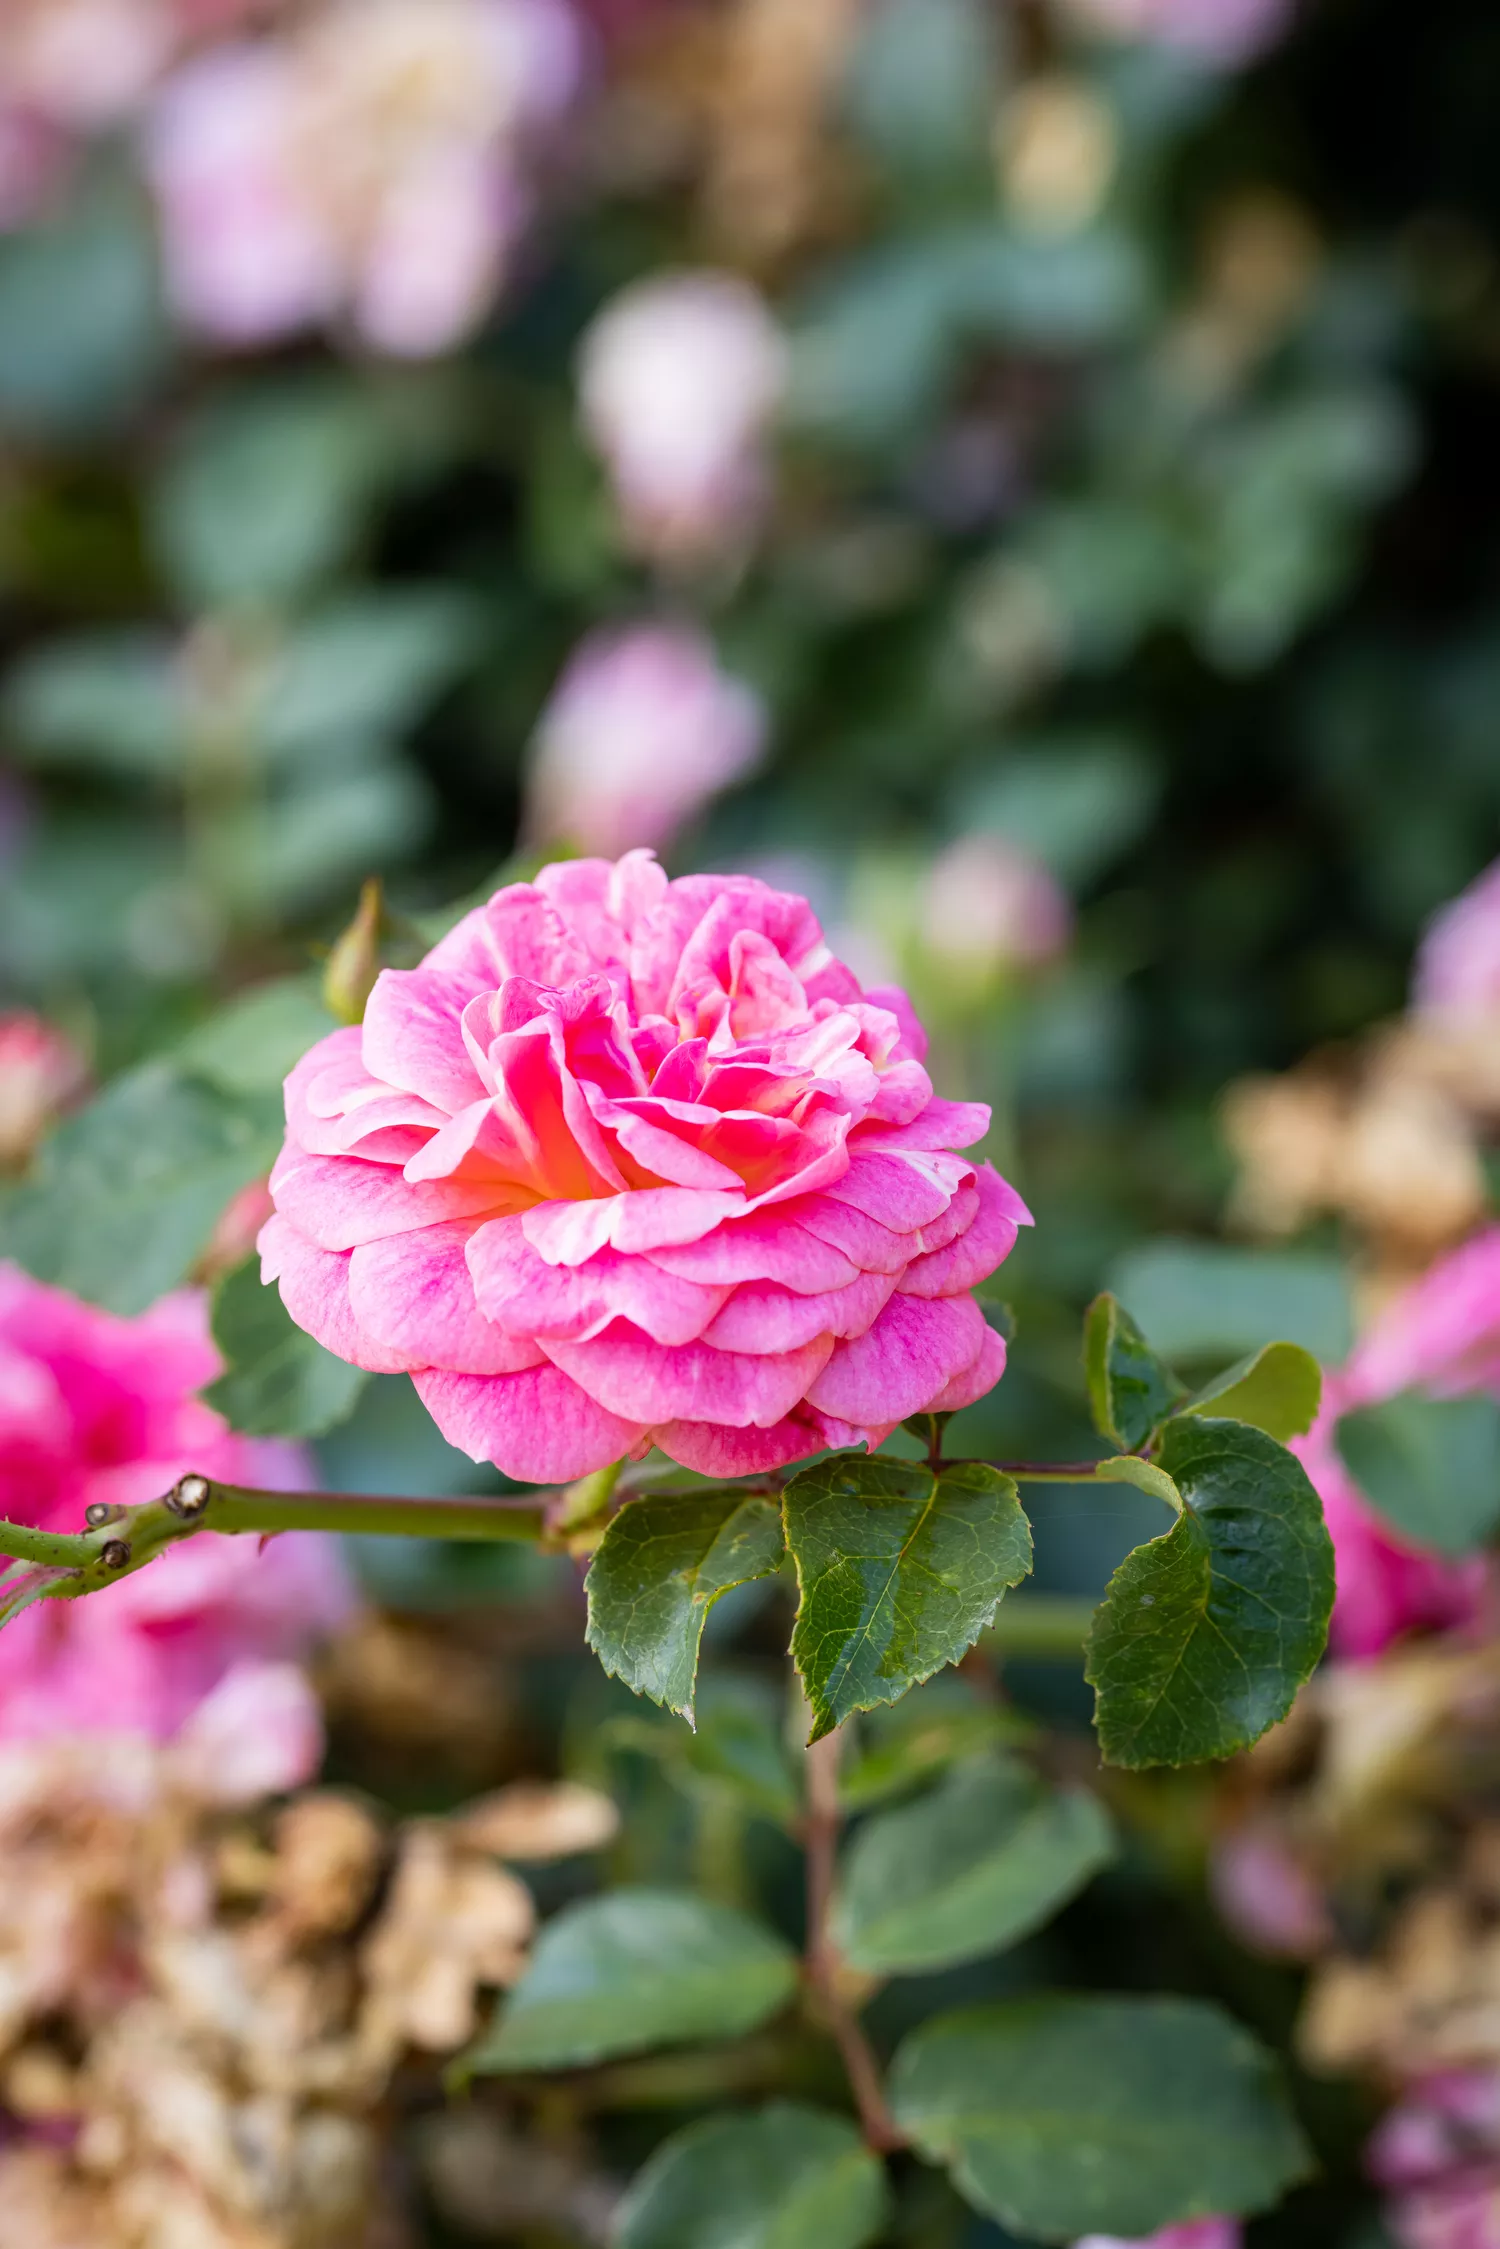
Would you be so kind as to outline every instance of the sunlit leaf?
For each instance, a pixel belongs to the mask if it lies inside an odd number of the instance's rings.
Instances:
[[[913,1685],[962,1655],[989,1623],[1002,1596],[1031,1568],[1031,1534],[1012,1479],[980,1463],[945,1466],[938,1474],[916,1464],[843,1453],[815,1463],[791,1481],[784,1496],[787,1542],[796,1564],[802,1596],[791,1648],[813,1711],[815,1741],[853,1712],[896,1700]]]

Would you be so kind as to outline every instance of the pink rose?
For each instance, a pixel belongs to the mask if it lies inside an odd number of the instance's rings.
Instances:
[[[1215,1842],[1210,1861],[1210,1887],[1214,1902],[1225,1922],[1247,1946],[1272,1958],[1310,1959],[1323,1949],[1333,1934],[1326,1903],[1311,1876],[1284,1839],[1272,1828],[1245,1824]]]
[[[381,974],[361,1027],[337,1030],[305,1056],[287,1082],[288,1138],[271,1180],[277,1213],[261,1235],[266,1279],[278,1279],[291,1316],[349,1362],[407,1372],[449,1442],[525,1481],[569,1480],[657,1444],[676,1461],[715,1476],[768,1470],[833,1445],[876,1444],[913,1411],[964,1407],[992,1388],[1005,1350],[968,1291],[1006,1256],[1028,1212],[995,1171],[952,1152],[982,1137],[989,1110],[935,1099],[905,995],[864,991],[829,951],[809,905],[747,876],[691,876],[671,882],[647,852],[554,865],[467,915],[416,970]]]
[[[1442,908],[1429,922],[1418,952],[1413,983],[1413,1007],[1421,1015],[1467,1018],[1500,1016],[1500,863],[1495,862],[1461,894]]]
[[[28,1010],[0,1014],[0,1168],[23,1164],[61,1109],[84,1089],[89,1074],[82,1053],[65,1034]]]
[[[1453,1562],[1422,1554],[1402,1543],[1367,1506],[1338,1454],[1334,1429],[1340,1415],[1415,1387],[1450,1396],[1483,1389],[1500,1395],[1500,1228],[1490,1228],[1443,1259],[1389,1307],[1358,1345],[1345,1366],[1326,1377],[1322,1409],[1312,1432],[1292,1445],[1320,1492],[1337,1555],[1338,1591],[1333,1623],[1333,1645],[1346,1656],[1371,1656],[1404,1631],[1462,1624],[1476,1616],[1483,1591],[1484,1566],[1480,1557]]]
[[[748,283],[728,273],[692,272],[652,276],[625,289],[604,308],[585,337],[580,368],[581,409],[586,428],[608,466],[631,545],[650,555],[687,558],[734,543],[759,518],[767,482],[763,440],[786,383],[786,350],[767,305]]]
[[[220,1371],[201,1297],[182,1292],[129,1321],[98,1310],[0,1265],[0,1517],[41,1528],[76,1531],[93,1502],[137,1503],[159,1496],[188,1470],[260,1486],[295,1488],[309,1481],[306,1460],[295,1446],[239,1437],[193,1393]],[[35,1605],[0,1632],[0,1738],[9,1741],[75,1730],[171,1737],[235,1667],[293,1657],[346,1612],[350,1598],[334,1546],[319,1538],[279,1537],[261,1553],[255,1540],[204,1535],[175,1550],[98,1598]],[[286,1694],[265,1697],[267,1735],[287,1739]],[[256,1719],[241,1699],[246,1727]]]
[[[1243,2231],[1238,2221],[1227,2218],[1210,2217],[1168,2227],[1146,2237],[1128,2241],[1119,2237],[1097,2235],[1086,2237],[1075,2244],[1075,2249],[1241,2249]]]
[[[527,831],[540,842],[562,841],[610,856],[634,846],[665,847],[713,795],[753,770],[762,753],[766,729],[764,710],[751,688],[721,672],[711,645],[699,632],[662,624],[594,633],[576,650],[539,722],[528,791]]]

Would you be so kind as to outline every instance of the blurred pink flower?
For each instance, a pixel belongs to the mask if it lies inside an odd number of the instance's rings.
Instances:
[[[780,331],[761,297],[748,283],[730,274],[708,271],[655,275],[626,288],[605,307],[585,336],[580,363],[580,401],[586,430],[608,466],[628,538],[638,551],[665,559],[690,558],[734,545],[757,522],[767,493],[766,434],[786,381],[786,354]]]
[[[526,832],[539,843],[562,841],[610,857],[635,846],[664,847],[717,793],[752,772],[760,759],[767,729],[764,710],[751,688],[721,671],[711,643],[694,629],[665,624],[596,631],[574,653],[540,719],[532,753],[527,801]]]
[[[1500,864],[1498,860],[1461,894],[1441,909],[1430,921],[1418,951],[1413,982],[1413,1006],[1420,1015],[1466,1018],[1500,1017]]]
[[[1216,66],[1231,67],[1243,63],[1271,44],[1285,30],[1293,11],[1293,0],[1068,0],[1070,11],[1091,26],[1117,37],[1152,40],[1187,51]]]
[[[1321,1494],[1337,1557],[1338,1593],[1333,1622],[1333,1645],[1345,1656],[1371,1656],[1404,1631],[1462,1624],[1477,1615],[1484,1579],[1483,1560],[1446,1561],[1413,1551],[1388,1530],[1362,1499],[1337,1450],[1334,1428],[1341,1414],[1415,1387],[1450,1396],[1483,1389],[1500,1395],[1500,1229],[1491,1227],[1443,1259],[1384,1311],[1345,1364],[1326,1376],[1322,1409],[1312,1432],[1292,1444]]]
[[[1085,2237],[1075,2245],[1075,2249],[1239,2249],[1244,2235],[1238,2221],[1227,2218],[1210,2217],[1168,2227],[1149,2236],[1126,2240],[1121,2237],[1094,2235]]]
[[[1000,1379],[1006,1351],[970,1291],[1006,1257],[1029,1213],[992,1167],[960,1155],[988,1129],[988,1108],[934,1098],[921,1032],[902,993],[864,990],[830,951],[808,902],[741,875],[668,878],[646,852],[550,865],[467,915],[414,970],[382,973],[359,1026],[333,1032],[306,1055],[287,1081],[288,1138],[271,1180],[277,1211],[262,1235],[264,1266],[295,1320],[348,1362],[406,1372],[447,1441],[530,1482],[564,1482],[650,1447],[709,1475],[765,1471],[831,1446],[878,1445],[907,1414],[970,1405]]]
[[[193,1393],[220,1370],[201,1297],[185,1292],[165,1299],[136,1319],[120,1319],[39,1283],[13,1266],[0,1265],[0,1517],[46,1529],[79,1530],[92,1502],[136,1503],[159,1496],[187,1471],[275,1488],[294,1488],[310,1480],[307,1461],[295,1445],[239,1437]],[[36,1603],[0,1632],[0,1739],[12,1741],[67,1732],[136,1733],[166,1740],[239,1665],[273,1663],[296,1656],[347,1612],[351,1598],[335,1548],[327,1540],[286,1535],[259,1551],[255,1540],[201,1534],[108,1591],[80,1601]],[[307,1724],[289,1715],[284,1683],[258,1710],[243,1680],[235,1707],[247,1728],[266,1724],[268,1739],[253,1752],[284,1763],[288,1734],[307,1741]]]
[[[1272,1958],[1308,1959],[1320,1952],[1332,1933],[1326,1903],[1306,1868],[1279,1833],[1245,1824],[1217,1840],[1210,1860],[1210,1886],[1215,1905],[1228,1926],[1252,1949]]]
[[[23,1163],[60,1110],[83,1089],[89,1075],[83,1055],[67,1035],[28,1010],[0,1014],[0,1169]]]
[[[536,133],[561,116],[577,89],[584,59],[579,27],[567,0],[321,0],[283,35],[224,46],[186,65],[163,89],[149,132],[149,164],[161,209],[168,286],[186,319],[226,343],[252,344],[345,316],[373,345],[417,357],[447,348],[477,324],[498,288],[531,204],[527,167]]]
[[[170,0],[6,0],[0,15],[0,103],[75,130],[92,130],[127,117],[142,100],[173,50],[178,28]]]
[[[927,879],[922,912],[922,935],[929,950],[956,970],[990,975],[1010,967],[1039,965],[1065,950],[1074,927],[1071,903],[1046,867],[998,834],[975,833],[949,844],[934,860]]]
[[[1478,2069],[1445,2072],[1420,2081],[1387,2113],[1366,2147],[1366,2168],[1373,2181],[1388,2193],[1385,2219],[1401,2249],[1500,2249],[1500,2074]]]

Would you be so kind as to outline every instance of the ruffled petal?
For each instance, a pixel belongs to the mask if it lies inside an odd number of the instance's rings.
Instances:
[[[846,1288],[813,1296],[798,1295],[769,1282],[750,1282],[738,1287],[703,1332],[703,1340],[718,1349],[756,1353],[782,1352],[797,1349],[823,1335],[844,1338],[862,1335],[873,1323],[897,1285],[894,1275],[862,1274]]]
[[[976,1173],[977,1209],[970,1226],[952,1242],[915,1259],[896,1284],[903,1294],[932,1298],[965,1292],[991,1274],[1013,1249],[1020,1224],[1031,1223],[1029,1211],[1011,1187],[987,1164]]]
[[[349,1158],[309,1157],[287,1148],[272,1173],[270,1184],[277,1210],[314,1244],[327,1250],[345,1250],[398,1233],[413,1231],[449,1220],[489,1213],[498,1197],[494,1183],[455,1180],[409,1183],[396,1167]]]
[[[349,1253],[329,1252],[311,1243],[282,1216],[269,1218],[259,1237],[263,1283],[278,1282],[282,1299],[290,1318],[338,1358],[372,1373],[407,1372],[413,1362],[365,1331],[351,1306],[349,1284]]]
[[[948,1385],[921,1410],[933,1412],[957,1411],[976,1402],[993,1388],[1005,1371],[1007,1352],[1005,1341],[996,1331],[986,1326],[979,1352],[973,1362],[952,1378]]]
[[[718,1351],[701,1342],[678,1347],[664,1347],[632,1325],[618,1320],[599,1336],[585,1341],[542,1339],[549,1357],[610,1411],[651,1427],[680,1419],[709,1421],[718,1425],[768,1427],[783,1418],[801,1400],[834,1348],[832,1338],[821,1338],[798,1350],[778,1354],[754,1355]]]
[[[699,1338],[730,1292],[666,1274],[647,1261],[606,1248],[579,1267],[548,1265],[528,1241],[519,1217],[492,1221],[475,1232],[468,1246],[468,1264],[477,1297],[490,1318],[521,1333],[586,1340],[618,1316],[628,1319],[659,1343],[678,1346]]]
[[[516,1374],[487,1377],[428,1370],[412,1376],[415,1389],[445,1439],[476,1461],[488,1461],[518,1481],[545,1484],[566,1482],[610,1465],[633,1451],[647,1432],[642,1426],[609,1413],[555,1365],[542,1365]]]
[[[727,1427],[700,1421],[676,1421],[654,1431],[655,1443],[668,1457],[699,1474],[727,1478],[771,1472],[825,1449],[826,1441],[816,1416],[806,1420],[788,1416],[768,1429]]]
[[[865,1336],[838,1345],[823,1372],[807,1387],[808,1402],[855,1425],[890,1424],[925,1409],[977,1358],[988,1330],[979,1306],[969,1296],[928,1300],[896,1294]]]
[[[357,1248],[350,1257],[348,1284],[351,1307],[362,1328],[400,1357],[405,1368],[438,1367],[475,1375],[510,1373],[543,1363],[544,1354],[525,1333],[509,1334],[480,1312],[465,1253],[473,1225],[460,1221],[393,1236]]]
[[[392,1087],[422,1096],[445,1114],[454,1113],[490,1090],[481,1081],[462,1037],[461,1011],[473,992],[466,979],[426,966],[410,971],[385,970],[379,976],[367,1002],[362,1029],[362,1059],[370,1074]]]
[[[697,1240],[680,1245],[659,1247],[649,1253],[648,1262],[665,1272],[714,1286],[764,1280],[802,1294],[815,1295],[849,1286],[862,1268],[841,1250],[809,1233],[806,1228],[778,1211],[767,1211],[719,1225]]]

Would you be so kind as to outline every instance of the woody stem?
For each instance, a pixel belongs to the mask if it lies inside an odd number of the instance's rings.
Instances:
[[[906,2144],[886,2101],[877,2060],[857,2014],[840,1990],[840,1960],[831,1936],[830,1923],[841,1816],[836,1775],[842,1743],[838,1730],[813,1743],[806,1751],[806,1789],[803,1837],[806,1859],[807,1934],[804,1966],[808,1988],[821,2019],[838,2044],[867,2144],[878,2153],[888,2153]]]

